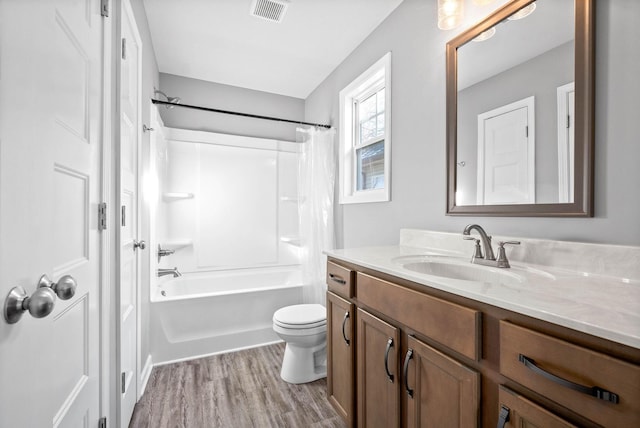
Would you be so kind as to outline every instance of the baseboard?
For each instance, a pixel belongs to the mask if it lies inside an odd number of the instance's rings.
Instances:
[[[144,393],[153,368],[152,356],[149,353],[146,360],[142,371],[141,372],[141,387],[139,390],[138,401]]]
[[[258,343],[245,346],[208,353],[195,355],[166,361],[162,361],[153,365],[157,367],[165,365],[197,359],[211,356],[231,353],[254,348],[261,347],[284,342],[279,339],[278,340],[265,342],[263,343]]]

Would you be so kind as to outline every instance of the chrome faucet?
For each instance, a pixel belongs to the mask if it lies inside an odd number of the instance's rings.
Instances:
[[[167,269],[159,268],[157,271],[157,276],[160,277],[168,275],[173,275],[174,278],[182,276],[183,275],[179,272],[177,267],[172,268],[174,269]]]
[[[466,226],[463,232],[464,239],[469,240],[474,240],[476,244],[474,255],[472,256],[471,263],[502,268],[509,268],[510,265],[506,255],[504,244],[519,245],[520,241],[501,241],[498,243],[497,258],[494,254],[491,242],[492,237],[487,235],[487,234],[482,227],[476,224],[471,224]],[[480,239],[477,239],[470,236],[472,230],[476,230],[478,232]],[[480,247],[480,243],[482,244],[482,248]],[[484,250],[484,254],[483,256],[482,250]]]

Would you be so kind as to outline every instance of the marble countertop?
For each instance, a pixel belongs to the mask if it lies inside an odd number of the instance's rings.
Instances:
[[[512,260],[510,273],[526,279],[522,282],[508,281],[501,283],[472,281],[447,278],[413,271],[402,266],[407,262],[423,260],[444,260],[444,256],[457,263],[469,263],[468,245],[463,253],[459,248],[447,249],[421,246],[397,245],[388,246],[355,248],[325,251],[328,256],[451,293],[566,327],[595,336],[640,349],[640,279],[572,270],[562,267],[539,265]],[[629,247],[635,254],[636,247]],[[400,239],[406,241],[412,242],[412,239]]]

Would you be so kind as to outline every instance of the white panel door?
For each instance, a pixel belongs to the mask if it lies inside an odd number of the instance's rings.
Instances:
[[[122,4],[122,19],[121,30],[122,52],[120,64],[120,152],[119,160],[120,172],[119,188],[120,204],[119,251],[120,282],[118,289],[119,302],[118,321],[118,329],[119,351],[118,355],[119,383],[119,419],[122,427],[128,427],[137,399],[138,379],[138,305],[140,274],[139,270],[140,252],[141,248],[137,248],[139,215],[138,198],[138,177],[139,145],[141,128],[140,121],[141,48],[141,40],[137,30],[129,1],[125,0]]]
[[[102,51],[103,24],[98,1],[91,0],[61,0],[33,1],[0,0],[0,307],[4,308],[9,290],[15,286],[23,287],[32,296],[40,276],[45,274],[56,282],[62,275],[71,275],[77,282],[76,294],[66,301],[56,297],[52,313],[38,320],[27,312],[14,324],[6,323],[4,317],[0,318],[0,427],[96,427],[99,419],[100,285],[100,250],[97,214],[101,188],[102,79],[103,74]]]
[[[558,136],[558,164],[559,186],[559,203],[572,203],[574,200],[574,176],[575,154],[575,95],[574,82],[570,83],[557,88],[557,114]]]
[[[511,204],[522,204],[535,203],[535,163],[533,97],[507,105],[478,116],[478,176],[477,199],[478,205]]]

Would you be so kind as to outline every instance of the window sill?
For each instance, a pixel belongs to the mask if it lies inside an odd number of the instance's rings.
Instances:
[[[390,202],[390,197],[389,193],[387,189],[380,189],[382,190],[377,190],[358,192],[354,194],[348,195],[342,195],[339,204],[344,205],[348,204],[365,203],[386,202]]]

